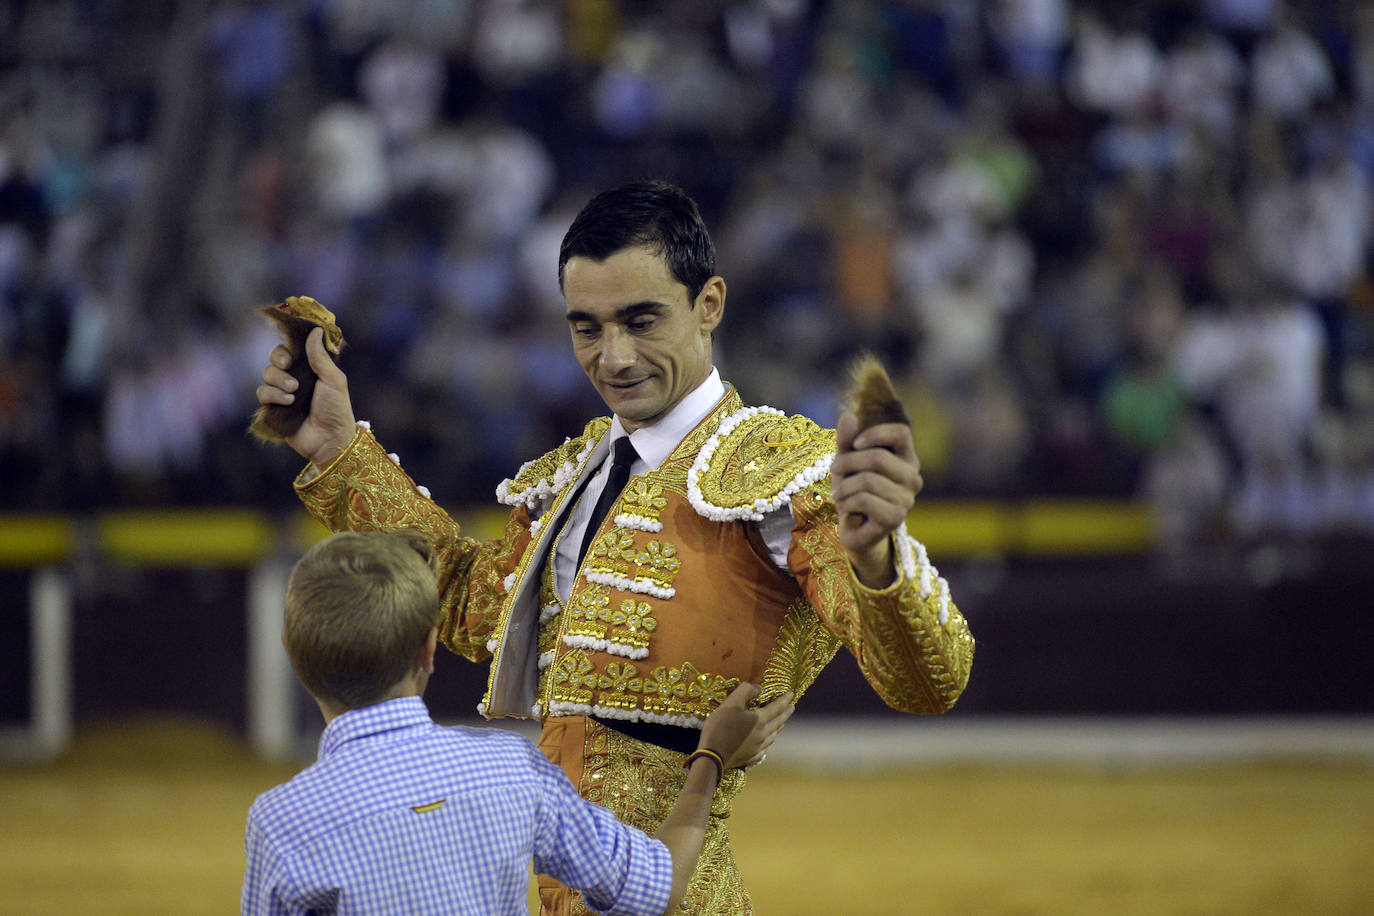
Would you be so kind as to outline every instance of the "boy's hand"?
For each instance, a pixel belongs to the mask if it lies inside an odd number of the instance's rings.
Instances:
[[[760,761],[782,727],[795,710],[792,692],[786,692],[764,706],[749,710],[748,705],[760,692],[761,688],[755,684],[741,683],[707,719],[703,726],[699,747],[710,749],[721,755],[727,769],[752,766]]]

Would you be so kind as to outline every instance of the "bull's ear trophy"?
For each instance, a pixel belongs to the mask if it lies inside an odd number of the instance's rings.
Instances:
[[[842,403],[843,410],[855,415],[858,420],[858,432],[883,423],[897,423],[910,424],[908,416],[885,369],[879,360],[870,353],[864,352],[859,355],[849,367],[850,383]],[[845,516],[841,523],[850,529],[855,529],[865,524],[866,516],[856,513]]]
[[[850,366],[850,385],[843,402],[844,410],[854,414],[858,418],[860,431],[879,424],[894,422],[909,424],[909,418],[884,367],[872,353],[861,353]]]
[[[345,347],[344,337],[336,323],[334,314],[314,299],[303,296],[293,296],[274,306],[262,307],[258,311],[269,318],[281,334],[292,359],[289,373],[299,382],[291,405],[263,405],[254,413],[247,432],[265,442],[279,443],[297,431],[309,414],[316,378],[306,354],[306,338],[315,327],[325,328],[324,345],[329,354],[337,357]]]

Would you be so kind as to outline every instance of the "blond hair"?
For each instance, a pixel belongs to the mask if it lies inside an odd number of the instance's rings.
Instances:
[[[438,618],[439,604],[430,542],[417,532],[377,533],[344,532],[332,536],[311,547],[293,567],[286,591],[284,642],[297,676],[313,695],[352,710],[387,699],[409,672],[419,650]]]

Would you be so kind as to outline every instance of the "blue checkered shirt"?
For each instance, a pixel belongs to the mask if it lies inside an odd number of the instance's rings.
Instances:
[[[348,712],[331,721],[321,737],[318,760],[289,781],[259,796],[249,812],[245,838],[246,868],[241,900],[243,914],[470,914],[474,916],[527,915],[529,865],[581,891],[589,907],[611,914],[661,914],[667,905],[672,875],[671,857],[663,843],[621,823],[607,810],[581,798],[565,774],[521,736],[499,730],[436,726],[420,697],[407,697]]]

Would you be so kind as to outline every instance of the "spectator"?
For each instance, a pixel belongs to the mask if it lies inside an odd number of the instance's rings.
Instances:
[[[405,404],[407,461],[437,479],[468,460],[492,462],[476,479],[501,478],[593,401],[534,317],[563,304],[543,263],[570,219],[561,202],[626,178],[657,174],[690,187],[730,239],[734,332],[719,356],[753,398],[823,418],[833,410],[838,371],[852,347],[879,343],[896,376],[915,378],[954,455],[940,486],[951,495],[1004,491],[1018,472],[1022,489],[1092,495],[1135,491],[1179,447],[1169,420],[1216,408],[1215,447],[1236,464],[1225,485],[1239,487],[1272,465],[1295,468],[1315,492],[1356,497],[1361,436],[1317,433],[1369,422],[1356,381],[1374,353],[1365,297],[1374,256],[1374,65],[1370,3],[1327,11],[1271,0],[1148,1],[1129,8],[1074,0],[817,4],[808,0],[747,0],[721,5],[578,4],[220,0],[191,41],[144,8],[93,0],[82,4],[19,4],[3,14],[16,56],[0,78],[0,453],[7,504],[62,504],[65,468],[108,501],[262,499],[250,485],[229,494],[203,491],[204,468],[232,451],[242,421],[223,399],[248,396],[215,380],[264,333],[249,307],[304,292],[328,304],[365,353],[393,353],[394,363],[356,363],[361,387]],[[162,136],[180,88],[207,71],[216,79],[206,131]],[[1265,271],[1263,292],[1240,293],[1212,269],[1242,242]],[[121,405],[155,378],[199,394],[136,416]],[[1006,461],[962,460],[985,437],[970,416],[1008,423]],[[181,257],[136,241],[153,213],[176,213]],[[109,331],[146,326],[147,360],[109,347]],[[522,388],[492,383],[516,357],[539,364]],[[1184,326],[1177,344],[1145,343],[1141,321]],[[166,182],[168,156],[198,163],[183,187]],[[438,438],[427,414],[470,417],[452,437]],[[1167,297],[1148,292],[1161,262],[1178,282]],[[179,312],[169,302],[197,303],[178,330],[150,316]],[[218,340],[229,356],[210,361],[189,340]],[[1359,525],[1345,514],[1309,525],[1314,533]],[[1255,419],[1264,396],[1280,399],[1273,417]],[[493,409],[472,415],[476,395]]]

